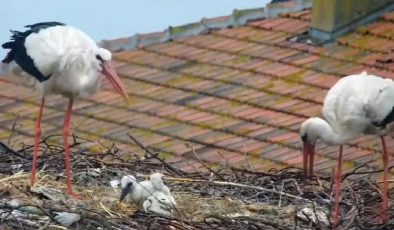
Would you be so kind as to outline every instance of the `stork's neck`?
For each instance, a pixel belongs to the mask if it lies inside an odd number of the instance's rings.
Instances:
[[[318,139],[321,139],[324,143],[329,144],[342,144],[347,141],[350,137],[349,137],[344,133],[340,133],[334,130],[332,126],[326,121],[320,118],[314,117],[316,118],[311,118],[306,121],[305,124],[305,130],[307,134],[310,141],[314,142]]]

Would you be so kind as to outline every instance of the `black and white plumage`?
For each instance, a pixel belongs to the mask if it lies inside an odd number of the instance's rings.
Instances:
[[[29,56],[32,55],[30,50],[31,46],[31,34],[40,32],[40,30],[45,29],[49,27],[60,26],[65,26],[65,24],[57,22],[48,22],[44,23],[39,23],[25,26],[30,29],[24,32],[14,31],[10,31],[14,34],[10,37],[12,41],[2,44],[2,48],[6,49],[10,49],[10,51],[7,55],[1,62],[8,64],[14,61],[18,63],[20,67],[22,67],[24,71],[34,77],[41,82],[49,79],[50,76],[44,76],[43,74],[35,64],[33,60],[34,56]]]
[[[1,45],[5,49],[10,49],[7,55],[1,62],[8,64],[15,62],[18,68],[22,68],[23,72],[36,79],[35,85],[44,96],[50,94],[61,94],[68,97],[88,96],[94,93],[100,86],[101,81],[103,74],[114,86],[116,91],[126,98],[128,97],[119,79],[115,74],[115,70],[110,64],[111,54],[108,50],[98,47],[96,43],[87,35],[78,29],[59,22],[45,22],[26,26],[28,30],[24,32],[12,31],[13,34],[10,41]]]
[[[334,213],[334,219],[337,224],[338,221],[339,184],[342,171],[342,145],[356,138],[363,134],[371,134],[381,136],[383,148],[384,179],[383,192],[383,210],[387,209],[387,196],[388,186],[387,182],[388,172],[388,153],[383,135],[387,132],[386,126],[394,120],[394,82],[390,79],[386,79],[363,72],[359,74],[343,77],[329,90],[325,98],[323,108],[323,114],[325,119],[315,117],[307,119],[301,126],[300,131],[300,135],[303,142],[303,154],[304,173],[312,176],[316,141],[320,140],[329,145],[340,145],[340,150],[336,175],[336,207]]]
[[[25,26],[28,28],[25,32],[12,31],[11,40],[1,45],[5,49],[9,49],[8,53],[2,62],[10,72],[27,77],[32,81],[42,96],[38,119],[37,120],[31,182],[31,186],[34,186],[39,140],[41,136],[41,120],[46,96],[50,94],[61,94],[69,99],[64,125],[63,133],[64,137],[67,187],[67,193],[71,195],[76,196],[72,191],[71,180],[71,169],[69,157],[70,153],[69,149],[68,138],[70,134],[70,123],[73,101],[74,97],[85,97],[91,95],[99,89],[101,81],[104,76],[112,84],[116,92],[128,101],[128,96],[124,87],[111,63],[112,54],[107,50],[98,47],[94,41],[87,35],[78,29],[59,22],[43,22]]]

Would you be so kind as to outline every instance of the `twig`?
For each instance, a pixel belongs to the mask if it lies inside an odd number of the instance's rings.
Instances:
[[[188,183],[197,182],[205,183],[223,186],[231,186],[243,188],[252,189],[269,193],[273,193],[278,195],[282,195],[291,198],[303,201],[309,203],[313,202],[309,200],[304,198],[287,193],[284,192],[271,189],[267,189],[262,187],[249,185],[242,184],[233,182],[221,181],[212,181],[199,179],[181,178],[167,177],[166,175],[165,179],[174,181],[183,182],[190,182]]]
[[[11,141],[15,134],[17,133],[16,130],[17,125],[22,126],[22,125],[17,123],[19,117],[17,116],[13,122],[12,126],[11,127],[11,132],[8,138],[7,143],[8,146],[11,146]]]
[[[129,133],[127,133],[127,134],[132,141],[138,145],[138,146],[151,155],[153,156],[156,155],[152,152],[140,142],[133,136]],[[180,174],[184,174],[184,172],[180,170],[173,167],[167,163],[162,159],[156,156],[155,159],[156,159],[162,163],[164,165],[170,170],[179,175]]]
[[[299,194],[300,195],[304,194],[303,193],[296,180],[292,178],[288,179],[291,181],[297,190]]]
[[[53,228],[58,229],[64,230],[68,230],[68,228],[58,225],[48,225],[49,229]]]
[[[282,184],[280,192],[281,192],[279,198],[278,207],[281,207],[282,195],[284,185],[284,181],[282,181]]]
[[[108,213],[111,217],[116,217],[101,203],[103,202],[99,202],[100,206],[102,207],[104,211]]]
[[[252,174],[260,176],[276,177],[280,177],[278,175],[270,173],[264,172],[251,171],[246,169],[243,169],[232,167],[231,168],[232,171],[245,173]]]
[[[364,167],[365,167],[369,164],[376,161],[376,159],[374,159],[369,161],[368,161],[354,168],[353,169],[351,172],[345,173],[342,175],[341,180],[342,181],[349,176],[359,174],[360,172],[358,172],[356,171]],[[361,172],[361,174],[362,173],[364,172]]]
[[[312,209],[316,219],[317,224],[320,228],[322,225],[322,224],[317,213],[316,212],[316,206],[315,202],[312,202],[312,208],[314,209]]]
[[[190,148],[194,156],[201,165],[209,171],[215,174],[219,179],[224,180],[223,176],[219,174],[219,173],[212,169],[207,165],[200,159],[195,151],[194,147],[187,143],[185,143],[186,146]]]
[[[25,173],[22,172],[24,171],[20,171],[15,174],[8,177],[7,177],[0,179],[0,182],[4,182],[17,179],[21,178],[26,177],[29,175]]]
[[[394,180],[392,179],[386,181],[389,183],[394,183]],[[379,181],[376,183],[380,183],[378,184],[385,182],[383,181]]]
[[[243,146],[244,157],[246,164],[250,170],[254,170],[250,163],[249,162],[245,148],[245,143]]]
[[[25,157],[21,155],[12,149],[7,146],[7,145],[2,142],[0,142],[0,148],[3,148],[5,152],[6,153],[10,153],[19,157],[23,159],[25,159]]]

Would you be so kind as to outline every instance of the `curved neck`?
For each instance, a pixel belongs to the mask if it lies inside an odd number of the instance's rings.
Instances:
[[[330,144],[341,144],[347,141],[350,137],[349,137],[344,133],[339,133],[335,132],[331,125],[326,121],[320,118],[311,118],[311,120],[308,126],[308,130],[307,133],[312,136],[311,138],[315,140],[320,139],[325,143]]]

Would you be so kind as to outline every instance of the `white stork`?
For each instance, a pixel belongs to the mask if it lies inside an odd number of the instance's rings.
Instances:
[[[50,94],[61,94],[69,99],[68,106],[64,122],[64,128],[63,132],[64,136],[67,193],[75,197],[79,197],[72,192],[70,165],[70,153],[68,139],[70,132],[70,121],[74,97],[85,97],[90,95],[97,91],[100,86],[101,80],[104,75],[122,97],[128,100],[128,96],[124,87],[116,73],[114,68],[111,63],[111,54],[108,50],[98,47],[94,41],[87,35],[78,29],[58,22],[44,22],[26,26],[28,28],[25,32],[12,31],[11,41],[3,44],[2,47],[10,50],[2,62],[6,64],[10,64],[16,67],[22,75],[26,75],[33,79],[35,87],[40,92],[41,98],[41,103],[35,129],[35,140],[31,180],[31,186],[34,186],[39,143],[41,135],[41,127],[40,125],[46,96]]]
[[[335,198],[334,223],[337,224],[339,220],[339,203],[340,183],[342,171],[342,145],[363,134],[368,134],[379,135],[381,139],[383,147],[383,164],[384,166],[382,207],[383,213],[387,210],[388,202],[387,198],[388,186],[388,154],[384,137],[386,133],[386,126],[394,120],[394,82],[390,79],[386,79],[363,72],[357,75],[346,76],[339,80],[328,92],[325,98],[322,110],[325,120],[317,117],[307,119],[301,126],[300,131],[300,135],[303,142],[303,163],[305,176],[308,174],[308,162],[309,164],[309,176],[313,175],[313,165],[315,144],[318,139],[329,145],[340,145],[338,164],[335,177]],[[387,219],[384,213],[382,218]]]

